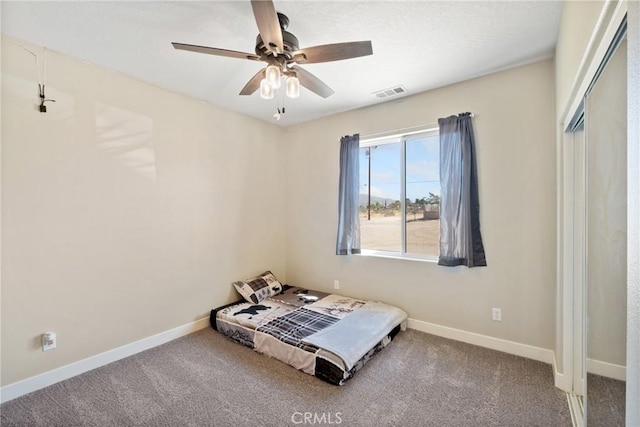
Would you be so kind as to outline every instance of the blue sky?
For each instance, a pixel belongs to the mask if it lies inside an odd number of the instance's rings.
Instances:
[[[407,197],[413,201],[417,198],[428,197],[430,192],[439,195],[440,191],[439,180],[439,139],[437,135],[432,137],[411,139],[407,141],[406,151]],[[401,192],[401,148],[399,143],[379,145],[371,149],[371,196],[400,200]],[[367,194],[368,168],[369,160],[364,148],[360,148],[360,194]]]

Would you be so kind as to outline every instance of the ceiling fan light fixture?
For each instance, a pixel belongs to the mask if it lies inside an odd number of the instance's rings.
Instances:
[[[268,100],[273,99],[274,95],[274,88],[268,83],[267,79],[263,79],[260,84],[260,98]]]
[[[300,86],[299,79],[296,77],[291,76],[287,78],[286,83],[286,93],[287,97],[292,98],[296,98],[300,96]]]
[[[274,89],[280,88],[281,84],[281,78],[280,67],[273,65],[271,65],[266,68],[265,74],[265,78],[269,85]]]

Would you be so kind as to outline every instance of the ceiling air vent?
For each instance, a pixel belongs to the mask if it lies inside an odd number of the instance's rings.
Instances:
[[[402,94],[407,92],[406,88],[400,85],[395,87],[375,92],[374,93],[374,94],[377,98],[381,99]]]

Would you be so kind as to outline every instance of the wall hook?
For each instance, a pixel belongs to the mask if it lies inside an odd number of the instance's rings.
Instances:
[[[39,107],[39,111],[42,113],[46,113],[47,109],[45,105],[45,102],[57,102],[53,99],[46,99],[45,96],[45,88],[44,84],[38,84],[39,88],[39,96],[41,100],[40,106]]]

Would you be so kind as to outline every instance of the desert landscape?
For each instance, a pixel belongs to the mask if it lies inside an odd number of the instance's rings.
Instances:
[[[361,247],[365,249],[371,249],[401,252],[401,217],[399,211],[397,215],[371,213],[371,218],[369,221],[367,213],[360,215]],[[424,220],[419,217],[415,220],[409,215],[407,226],[407,253],[430,255],[436,257],[439,255],[439,230],[440,222],[438,219],[430,220]]]

